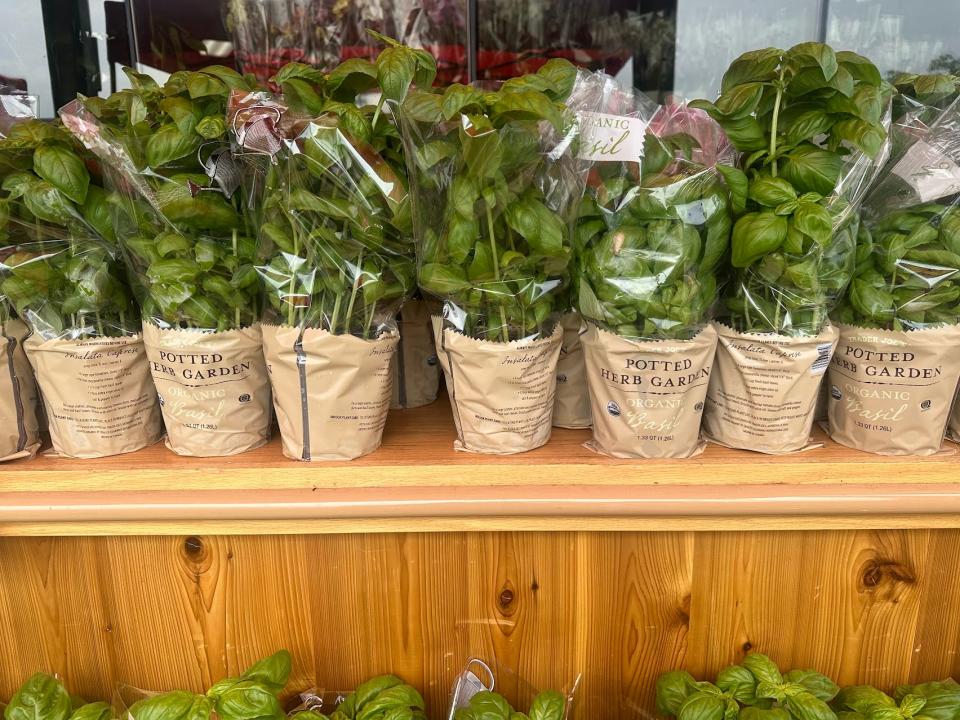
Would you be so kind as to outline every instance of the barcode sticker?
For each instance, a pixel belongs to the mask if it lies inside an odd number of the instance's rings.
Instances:
[[[822,375],[828,367],[831,355],[832,343],[822,343],[817,346],[817,356],[810,369],[811,375]]]

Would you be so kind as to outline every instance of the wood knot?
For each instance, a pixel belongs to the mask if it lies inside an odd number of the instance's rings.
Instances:
[[[183,544],[183,553],[186,559],[193,562],[200,562],[204,558],[205,552],[205,547],[201,538],[195,536],[191,536],[186,538]]]
[[[515,595],[513,589],[506,585],[501,591],[498,598],[498,602],[501,610],[505,611],[509,609],[515,599]]]
[[[677,609],[677,614],[682,625],[689,625],[690,619],[690,614],[692,598],[690,594],[685,594],[682,598],[679,606]]]
[[[895,594],[897,586],[910,586],[915,585],[917,581],[915,573],[911,568],[896,561],[882,558],[871,558],[864,565],[860,575],[861,592],[874,592],[882,586],[886,585],[891,593]],[[892,597],[888,599],[896,601],[898,598]]]
[[[748,641],[743,643],[742,648],[743,652],[747,653],[751,651],[753,647],[752,643]]]

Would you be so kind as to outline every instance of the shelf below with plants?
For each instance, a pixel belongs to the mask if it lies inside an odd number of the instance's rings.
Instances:
[[[132,454],[92,460],[72,460],[46,457],[0,465],[0,535],[89,535],[210,533],[228,534],[488,530],[680,530],[861,528],[878,527],[960,527],[960,456],[948,452],[931,458],[882,457],[848,449],[822,438],[824,447],[788,456],[769,456],[710,445],[700,457],[684,460],[618,460],[600,456],[582,447],[590,432],[556,429],[549,445],[529,453],[499,457],[454,452],[454,431],[448,402],[442,398],[428,407],[390,414],[381,450],[353,462],[299,463],[283,458],[278,437],[263,448],[229,458],[190,458],[175,456],[161,444]]]

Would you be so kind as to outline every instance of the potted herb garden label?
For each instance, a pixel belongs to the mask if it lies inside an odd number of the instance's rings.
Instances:
[[[821,43],[803,43],[786,51],[770,48],[746,53],[733,62],[723,77],[721,95],[715,102],[697,101],[691,104],[707,111],[724,129],[735,148],[741,152],[740,172],[728,173],[736,218],[731,237],[732,274],[717,327],[720,342],[705,406],[704,433],[709,439],[730,446],[772,453],[792,452],[807,447],[820,384],[838,339],[827,315],[847,287],[852,269],[856,232],[856,208],[888,153],[889,89],[872,63],[853,52],[836,52]]]
[[[590,152],[594,164],[574,235],[579,283],[578,308],[588,323],[583,338],[587,375],[593,406],[593,439],[587,446],[614,457],[688,457],[701,451],[700,422],[716,346],[716,331],[708,324],[719,286],[716,274],[727,253],[731,223],[728,192],[717,162],[733,155],[718,125],[700,111],[679,107],[658,108],[641,96],[615,89],[609,82],[603,118],[620,119],[613,134],[620,147],[632,145],[631,151],[605,155],[602,150]],[[586,131],[582,148],[597,148],[592,138],[610,134],[605,129],[593,135]]]
[[[213,66],[198,72],[176,72],[160,87],[149,77],[127,70],[133,87],[105,98],[87,98],[60,111],[66,125],[110,168],[107,177],[119,200],[113,205],[116,233],[135,280],[135,291],[142,310],[144,339],[165,422],[168,446],[177,454],[201,456],[233,455],[265,444],[270,434],[270,392],[259,326],[259,280],[254,266],[256,242],[249,205],[239,196],[239,174],[230,152],[226,127],[226,102],[231,89],[252,90],[253,81],[225,67]]]
[[[30,333],[22,342],[42,392],[54,452],[69,457],[98,457],[134,451],[158,441],[162,435],[154,388],[147,365],[138,312],[126,283],[108,214],[109,196],[91,175],[82,147],[60,126],[27,119],[13,127],[0,143],[1,182],[0,190],[0,292],[29,327]],[[8,359],[15,371],[15,385],[20,395],[13,400],[18,453],[36,448],[36,418],[31,416],[31,390],[28,374],[18,364],[18,345],[23,336],[4,324]]]
[[[549,440],[562,332],[558,322],[571,249],[568,226],[569,212],[582,190],[582,177],[569,166],[575,123],[564,103],[574,88],[578,72],[566,61],[552,60],[536,74],[510,80],[494,91],[456,84],[439,93],[421,89],[411,92],[400,108],[413,196],[420,288],[444,301],[443,318],[435,318],[438,358],[443,369],[458,432],[457,449],[497,454],[521,452],[540,446]]]

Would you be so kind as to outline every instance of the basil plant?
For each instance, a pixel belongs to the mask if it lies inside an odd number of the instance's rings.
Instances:
[[[720,671],[714,682],[696,680],[686,671],[671,671],[660,676],[656,683],[656,708],[660,714],[680,720],[803,720],[837,720],[837,715],[828,703],[837,695],[839,688],[832,680],[814,670],[792,670],[782,673],[775,663],[761,653],[750,653],[738,664],[727,667]]]
[[[231,155],[226,124],[227,99],[231,90],[251,91],[256,87],[252,77],[245,77],[226,67],[212,66],[197,72],[176,71],[162,86],[147,76],[125,69],[133,87],[104,98],[83,98],[60,111],[66,125],[108,167],[107,180],[117,194],[110,219],[136,281],[134,285],[145,319],[163,328],[223,330],[249,325],[259,317],[259,280],[254,267],[256,236],[253,218],[239,189],[240,175]]]
[[[642,157],[632,161],[597,162],[589,173],[586,195],[580,205],[574,236],[578,290],[575,303],[582,315],[612,332],[629,338],[691,339],[709,319],[717,297],[722,263],[726,256],[732,223],[729,196],[721,171],[731,170],[715,164],[726,143],[714,122],[700,112],[683,108],[651,110],[644,119],[643,102],[631,93],[617,92],[604,103],[606,112],[647,122]]]
[[[723,77],[720,95],[715,102],[697,100],[690,105],[704,109],[722,126],[735,148],[741,153],[740,172],[728,175],[736,218],[731,237],[731,261],[735,275],[726,295],[724,319],[740,331],[816,336],[850,281],[857,230],[855,210],[888,152],[889,100],[891,89],[870,60],[849,51],[837,52],[822,43],[807,42],[786,50],[770,48],[748,52],[733,61]]]
[[[306,709],[298,710],[291,714],[290,720],[376,720],[389,717],[399,720],[426,720],[425,704],[420,692],[394,675],[384,675],[372,678],[364,682],[342,700],[328,716],[316,708],[310,708],[308,703]]]
[[[436,71],[432,56],[392,44],[373,61],[350,59],[327,74],[301,64],[286,65],[273,79],[283,89],[283,102],[260,95],[239,98],[231,113],[241,151],[260,161],[263,188],[258,210],[260,237],[258,270],[263,279],[267,301],[265,318],[268,322],[314,328],[367,338],[377,336],[379,328],[393,323],[399,306],[416,288],[411,214],[399,131],[384,102],[401,99],[416,73],[429,85]],[[359,105],[361,93],[379,89],[381,98],[376,105]],[[395,73],[409,71],[397,84]]]
[[[282,720],[286,717],[279,697],[286,685],[291,671],[291,656],[285,649],[258,662],[237,677],[224,679],[216,683],[204,694],[178,690],[148,696],[131,704],[126,714],[133,720]]]
[[[527,712],[514,710],[503,696],[495,692],[484,690],[473,695],[469,700],[467,706],[456,710],[453,720],[563,720],[566,714],[567,702],[562,694],[553,690],[541,692],[534,697]]]
[[[960,109],[953,105],[941,113],[930,128],[917,118],[908,126],[897,125],[894,129],[895,140],[906,147],[888,166],[884,175],[868,196],[863,207],[863,222],[856,254],[856,265],[849,292],[833,317],[841,322],[862,327],[898,330],[909,330],[960,322],[960,186],[948,170],[960,168],[960,156],[956,144],[960,126]]]
[[[73,138],[60,126],[35,120],[15,122],[0,145],[0,294],[42,339],[132,335],[139,331],[139,315],[126,282],[109,215],[112,199],[89,170],[90,158]]]
[[[572,253],[568,217],[582,190],[583,178],[569,161],[576,125],[565,103],[574,87],[578,71],[565,60],[550,60],[536,73],[506,81],[496,92],[457,83],[440,92],[421,87],[409,93],[400,106],[414,206],[414,227],[418,244],[418,281],[421,289],[445,301],[445,320],[467,335],[501,342],[551,333],[560,312],[567,309],[563,294]]]
[[[44,673],[35,673],[17,691],[3,711],[4,720],[108,720],[112,717],[111,706],[104,702],[86,703],[70,695],[59,679]]]

